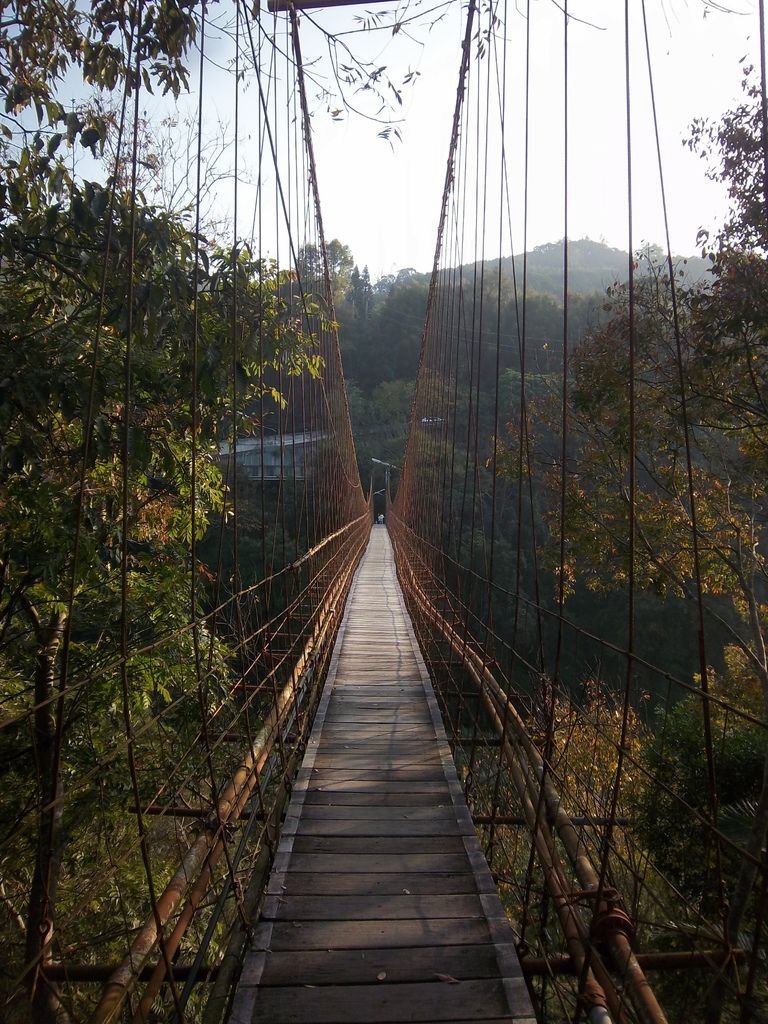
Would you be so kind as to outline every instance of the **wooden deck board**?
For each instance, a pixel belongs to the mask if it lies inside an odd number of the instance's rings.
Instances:
[[[484,944],[491,941],[490,929],[483,918],[458,919],[454,918],[415,919],[398,920],[382,919],[334,921],[277,921],[272,923],[269,948],[273,950],[312,949],[357,949],[444,945]]]
[[[303,836],[364,838],[375,837],[427,837],[432,836],[443,837],[448,827],[445,821],[435,820],[400,820],[396,819],[380,820],[346,820],[334,819],[316,820],[303,817],[297,820],[296,835]],[[465,834],[471,834],[471,827]]]
[[[265,987],[258,997],[257,1006],[261,1019],[288,1024],[335,1024],[342,1021],[351,1024],[374,1024],[402,1019],[425,1022],[439,1020],[447,1021],[465,1017],[480,1004],[485,1016],[477,1019],[497,1018],[507,1010],[506,995],[501,980],[485,979],[448,982],[434,980],[429,982],[348,986],[327,986],[310,989],[302,987],[274,988]]]
[[[287,893],[267,896],[262,913],[263,919],[298,921],[321,921],[338,920],[342,921],[383,920],[438,920],[443,918],[484,919],[484,910],[476,892],[460,894],[420,895],[401,889],[394,894],[358,895],[325,894],[297,895]]]
[[[314,776],[307,790],[308,797],[312,794],[336,795],[341,796],[347,794],[377,794],[379,797],[384,794],[394,797],[405,794],[433,795],[436,802],[445,792],[445,785],[443,781],[415,780],[408,780],[401,778],[391,780],[373,779],[361,779],[354,777],[326,777],[320,781]]]
[[[319,874],[323,872],[352,874],[357,873],[401,873],[459,874],[467,870],[465,852],[445,853],[422,852],[378,854],[363,852],[343,853],[303,852],[294,850],[289,862],[293,871]]]
[[[410,894],[415,896],[468,893],[476,894],[477,885],[473,874],[469,871],[445,872],[381,872],[349,873],[331,872],[323,873],[291,870],[289,866],[287,871],[273,874],[268,887],[268,893],[287,896],[302,895],[353,895],[372,896]],[[486,891],[493,891],[489,886]]]
[[[533,1024],[533,1012],[506,921],[459,786],[435,700],[396,581],[387,533],[378,527],[356,577],[305,759],[297,776],[259,922],[245,958],[229,1024],[386,1024],[477,1021]]]
[[[455,821],[454,808],[447,799],[442,803],[417,804],[405,805],[400,802],[396,804],[383,800],[373,807],[369,800],[368,804],[350,805],[343,803],[319,804],[315,802],[305,801],[302,813],[303,820],[319,819],[370,820],[413,820],[426,821],[430,820]]]
[[[393,837],[389,836],[370,837],[352,836],[315,836],[299,834],[294,838],[293,851],[305,853],[356,854],[434,854],[455,853],[467,856],[459,835]]]
[[[397,768],[388,767],[343,766],[338,759],[335,765],[312,770],[311,781],[317,785],[344,781],[351,782],[373,781],[414,783],[431,781],[443,783],[443,770],[440,765],[404,766]],[[301,771],[298,777],[302,778]]]
[[[311,951],[284,953],[274,952],[267,954],[261,978],[262,985],[291,985],[300,977],[304,984],[363,984],[377,981],[377,975],[384,971],[390,984],[426,980],[439,973],[462,979],[476,979],[498,977],[498,965],[494,946],[490,944],[478,944],[467,946],[402,947],[395,949],[348,951]]]
[[[304,802],[304,807],[307,811],[311,808],[325,808],[327,812],[332,808],[342,808],[363,807],[367,810],[373,808],[401,807],[406,808],[421,807],[428,810],[450,806],[450,799],[446,796],[442,802],[439,794],[428,792],[394,792],[378,791],[374,805],[370,792],[365,792],[311,789],[307,791]]]

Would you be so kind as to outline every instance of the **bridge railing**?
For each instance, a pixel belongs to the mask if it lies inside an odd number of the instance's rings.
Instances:
[[[134,932],[123,961],[112,970],[92,1019],[100,1024],[121,1020],[128,1005],[135,1020],[146,1020],[162,986],[171,983],[177,1013],[202,998],[193,988],[199,981],[212,982],[206,1020],[218,1020],[225,1011],[232,978],[276,848],[282,814],[308,735],[352,575],[367,542],[371,519],[369,510],[329,535],[281,571],[251,587],[247,602],[259,604],[279,575],[291,578],[293,595],[279,615],[255,629],[239,647],[249,653],[247,670],[193,740],[209,754],[199,762],[200,775],[185,772],[181,784],[171,785],[180,753],[169,743],[165,764],[156,766],[170,781],[141,806],[132,808],[142,820],[145,847],[156,848],[169,828],[177,830],[183,821],[184,841],[178,862],[165,885],[152,893],[145,919]],[[97,981],[105,972],[103,964],[89,976],[87,965],[60,964],[46,975],[61,984]],[[215,784],[206,786],[206,773],[216,761]],[[208,798],[190,799],[196,788],[209,790]]]
[[[647,978],[645,970],[721,970],[731,957],[720,947],[721,936],[701,922],[685,951],[647,953],[659,934],[650,922],[665,914],[686,916],[684,901],[674,889],[656,877],[652,887],[638,883],[639,869],[650,879],[655,874],[642,848],[634,842],[625,810],[612,808],[604,793],[575,792],[568,750],[548,751],[537,734],[537,721],[531,705],[511,684],[486,643],[476,641],[460,598],[436,573],[429,548],[390,507],[388,519],[401,586],[437,690],[449,738],[470,809],[519,942],[518,947],[527,975],[557,979],[562,991],[563,975],[570,975],[576,1000],[596,1011],[606,1007],[613,1020],[631,1019],[660,1022],[667,1019]],[[606,723],[595,723],[589,741],[595,763],[616,738],[599,736]],[[608,869],[604,868],[607,831]],[[577,760],[584,750],[573,750]]]

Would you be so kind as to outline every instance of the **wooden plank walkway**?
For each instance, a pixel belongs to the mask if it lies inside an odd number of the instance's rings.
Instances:
[[[534,1022],[533,1011],[504,914],[460,788],[436,701],[396,579],[390,542],[384,527],[373,527],[371,542],[355,578],[307,752],[297,779],[259,923],[245,960],[229,1024],[380,1024],[400,1022]]]

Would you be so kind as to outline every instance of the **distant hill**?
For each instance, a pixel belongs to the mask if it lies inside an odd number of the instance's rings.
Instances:
[[[569,270],[569,292],[580,293],[604,292],[612,283],[626,281],[628,276],[628,252],[589,239],[569,240],[568,248]],[[563,240],[535,247],[527,255],[527,277],[529,290],[550,294],[557,298],[562,297],[563,263]],[[676,266],[683,271],[686,283],[691,284],[707,276],[709,271],[709,263],[698,257],[675,257]],[[523,273],[523,255],[514,257],[514,273],[521,288]],[[513,276],[513,257],[507,257],[502,260],[502,270],[505,276]],[[665,259],[663,251],[657,246],[650,246],[651,254],[661,263]],[[498,268],[498,260],[486,261],[485,276]]]

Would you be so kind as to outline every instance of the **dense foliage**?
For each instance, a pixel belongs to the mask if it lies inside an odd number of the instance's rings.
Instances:
[[[712,240],[702,233],[710,266],[708,278],[693,283],[671,262],[652,252],[637,257],[632,285],[620,282],[608,290],[601,321],[585,332],[571,354],[568,381],[534,381],[528,392],[530,433],[521,439],[518,418],[510,420],[502,471],[513,476],[522,442],[531,444],[533,471],[542,511],[542,557],[566,593],[565,612],[585,601],[585,590],[601,597],[626,594],[631,579],[636,595],[634,652],[659,667],[648,675],[645,664],[633,665],[630,701],[637,708],[651,690],[649,730],[626,788],[637,818],[638,835],[667,879],[710,920],[725,920],[726,941],[750,949],[759,915],[755,882],[768,828],[768,691],[766,616],[768,593],[765,482],[768,423],[765,391],[768,277],[765,249],[766,198],[763,106],[759,92],[747,83],[744,103],[715,126],[695,124],[691,144],[708,159],[721,161],[712,174],[727,183],[734,208],[723,230]],[[646,641],[652,605],[688,604],[691,610],[681,635],[690,637],[692,658],[679,675],[670,677],[667,650],[680,644],[680,634],[670,629],[649,657]],[[686,994],[689,1008],[694,997],[703,1020],[719,1021],[726,986],[721,978],[708,993]],[[616,639],[619,648],[629,643],[626,620]],[[568,429],[566,448],[562,446],[562,422]]]
[[[261,394],[274,404],[276,375],[317,374],[320,365],[307,324],[308,300],[298,304],[290,275],[242,248],[223,249],[193,232],[190,213],[147,203],[129,160],[131,119],[107,113],[96,92],[76,109],[65,110],[57,95],[64,76],[81,75],[84,85],[134,97],[138,67],[143,88],[176,94],[187,84],[186,56],[198,30],[195,3],[144,3],[140,27],[132,5],[58,3],[8,5],[0,29],[0,90],[4,99],[0,148],[0,664],[0,911],[12,932],[0,955],[0,999],[11,999],[10,1020],[62,1021],[81,1012],[37,971],[50,961],[108,961],[122,955],[121,931],[101,933],[118,914],[129,929],[144,916],[146,880],[129,805],[157,790],[172,763],[192,758],[202,699],[212,708],[233,700],[231,651],[202,627],[193,635],[187,624],[204,610],[211,572],[191,556],[227,499],[218,459],[219,441],[233,431],[248,432]],[[137,730],[162,717],[163,730],[133,752],[141,767],[134,781],[104,766],[124,753],[126,728]],[[159,876],[177,859],[184,835],[170,825],[151,850]],[[104,883],[104,864],[124,864],[118,892]],[[205,687],[199,695],[198,644],[206,651]],[[78,173],[79,157],[87,152],[93,181]]]

